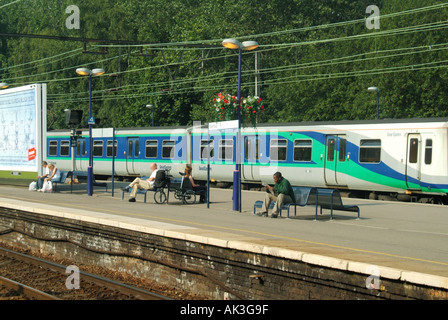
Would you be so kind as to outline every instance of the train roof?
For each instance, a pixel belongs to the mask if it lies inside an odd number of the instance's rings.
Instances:
[[[389,124],[412,123],[448,123],[448,117],[439,117],[437,118],[410,118],[390,119],[356,120],[345,120],[323,121],[309,121],[297,122],[275,123],[263,123],[257,124],[257,127],[267,127],[306,126],[345,125],[357,125],[361,124],[365,125],[370,124]],[[152,129],[150,130],[165,130],[186,129],[194,127],[192,126],[159,126],[157,127],[133,127],[119,128],[120,131],[125,131],[130,130],[135,131]],[[50,133],[66,132],[70,129],[55,129],[47,131]],[[79,128],[78,131],[88,130],[88,128]],[[201,127],[208,127],[208,123],[204,123]],[[95,129],[101,129],[100,127]]]
[[[448,117],[441,118],[415,118],[385,119],[363,120],[346,120],[324,121],[306,121],[300,122],[278,123],[265,123],[257,124],[257,127],[285,126],[299,126],[334,125],[347,125],[370,124],[378,124],[413,123],[423,123],[448,122]]]

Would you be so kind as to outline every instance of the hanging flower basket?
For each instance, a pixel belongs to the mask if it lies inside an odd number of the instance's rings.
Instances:
[[[213,99],[215,110],[215,121],[222,121],[235,120],[237,113],[237,97],[226,94],[219,93],[217,97]]]
[[[221,121],[236,120],[238,117],[238,108],[237,97],[233,96],[229,94],[225,94],[219,93],[217,97],[213,98],[213,100],[215,111],[215,121]],[[255,127],[258,120],[260,114],[266,110],[262,103],[262,99],[257,96],[249,96],[246,98],[241,97],[241,126],[244,127],[251,126]]]
[[[241,116],[242,126],[245,127],[251,125],[254,127],[256,127],[260,113],[264,112],[265,108],[262,104],[262,98],[255,96],[250,96],[242,99],[241,110]]]

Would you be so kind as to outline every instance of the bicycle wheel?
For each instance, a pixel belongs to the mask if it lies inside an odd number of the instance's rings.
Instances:
[[[194,204],[196,201],[196,194],[191,190],[187,190],[183,195],[183,196],[182,200],[184,204]]]
[[[154,194],[154,201],[158,204],[162,204],[166,202],[167,198],[166,194],[163,189],[158,189]]]
[[[180,200],[184,199],[183,198],[183,195],[181,190],[179,190],[175,189],[174,195],[175,199]]]

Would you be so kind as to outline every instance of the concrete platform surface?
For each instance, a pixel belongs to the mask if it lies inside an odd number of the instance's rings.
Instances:
[[[114,195],[110,190],[106,193],[103,188],[97,188],[92,196],[86,195],[85,184],[75,185],[72,194],[69,185],[58,186],[58,193],[32,192],[23,187],[0,185],[0,206],[27,210],[85,220],[184,239],[300,260],[314,264],[369,274],[376,268],[382,277],[397,279],[444,288],[448,288],[448,207],[437,205],[343,198],[344,204],[358,204],[361,210],[361,218],[357,220],[354,212],[334,211],[333,221],[329,219],[329,210],[325,210],[315,221],[314,207],[297,208],[297,216],[292,215],[288,220],[284,217],[275,219],[253,215],[253,202],[264,199],[264,191],[242,191],[242,212],[232,211],[232,190],[212,188],[210,194],[211,202],[209,208],[204,204],[183,205],[170,194],[170,203],[159,205],[154,202],[152,192],[148,193],[147,203],[143,203],[143,196],[138,194],[136,203],[129,203],[127,192],[123,201],[120,187],[127,184],[115,183]]]

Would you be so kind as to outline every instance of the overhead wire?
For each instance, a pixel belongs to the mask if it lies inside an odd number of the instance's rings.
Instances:
[[[342,37],[290,43],[268,44],[261,45],[259,52],[264,53],[271,51],[287,49],[305,45],[357,40],[373,37],[374,38],[420,32],[442,30],[448,27],[447,21],[435,22],[383,31],[354,35],[347,35]],[[306,63],[262,69],[258,70],[261,75],[265,74],[310,68],[317,66],[359,62],[365,61],[369,59],[392,58],[406,53],[392,54],[385,57],[376,57],[360,59],[351,56],[329,59],[333,61],[324,60]],[[144,84],[122,86],[122,90],[150,88],[161,88],[168,85],[174,85],[179,86],[183,85],[194,84],[199,81],[212,81],[218,79],[230,79],[236,72],[227,72],[224,77],[218,72],[207,76]],[[365,21],[365,19],[359,19],[344,22],[266,33],[250,36],[252,40],[261,37],[283,35],[313,30],[322,30],[334,27],[347,26]],[[226,50],[224,55],[185,61],[131,69],[113,73],[120,75],[162,68],[193,64],[214,59],[222,59],[229,56]],[[176,46],[200,44],[212,44],[222,40],[207,40],[153,44],[147,44],[153,50],[204,50],[204,48],[182,48]],[[381,19],[445,8],[448,3],[436,5],[383,15]],[[33,78],[52,75],[81,66],[70,66],[61,69],[44,72],[32,76]],[[48,60],[50,64],[52,58],[57,58],[67,53],[64,53],[22,64],[26,65]],[[67,81],[79,79],[79,76],[59,79],[46,79],[41,82],[50,82]],[[120,56],[99,60],[81,65],[83,66],[103,63],[119,57]],[[190,90],[209,90],[216,89],[216,86],[200,87],[193,86]],[[116,97],[133,97],[143,95],[138,93],[134,95],[116,95]],[[24,79],[30,76],[20,76],[7,79],[12,80]],[[57,94],[49,94],[50,98],[57,98]],[[68,95],[81,95],[84,93],[68,93]],[[19,67],[19,65],[4,68],[0,70]],[[359,56],[373,54],[371,53],[360,53]],[[271,84],[268,79],[261,84]],[[207,49],[212,50],[224,48],[216,47]],[[58,95],[67,97],[67,93],[62,93]],[[248,70],[247,74],[253,73],[255,70]],[[77,49],[67,52],[69,53],[81,50]],[[293,81],[279,78],[276,80]],[[114,48],[120,45],[109,45]],[[244,39],[248,37],[241,37],[237,39]],[[377,56],[381,52],[374,52]],[[134,45],[125,45],[132,48]],[[183,92],[188,89],[179,89]],[[436,50],[444,50],[443,47]],[[442,46],[435,43],[435,46]],[[421,52],[426,52],[423,48]],[[411,52],[407,54],[417,54]],[[359,69],[359,73],[364,72]],[[223,84],[218,86],[222,88]],[[70,100],[64,99],[65,102]]]
[[[339,64],[360,63],[368,62],[373,60],[397,58],[407,55],[412,55],[425,53],[429,52],[433,53],[439,51],[448,49],[448,42],[441,44],[437,44],[414,47],[379,50],[352,55],[332,58],[325,60],[306,62],[290,65],[271,68],[266,68],[258,70],[260,75],[264,75],[272,73],[292,71],[297,71],[301,69],[309,69],[317,67],[330,66],[334,66]],[[120,87],[122,91],[128,89],[130,90],[146,88],[162,88],[172,85],[181,86],[181,85],[194,84],[200,81],[227,80],[234,78],[234,73],[229,71],[228,75],[224,76],[220,73],[215,73],[207,76],[199,77],[187,78],[173,81],[153,82],[149,84],[134,84]],[[243,76],[253,74],[254,70],[243,71]],[[295,77],[299,78],[310,77],[306,75],[296,76]],[[66,98],[68,94],[60,94]],[[263,84],[270,84],[267,80]],[[49,95],[49,97],[56,97],[56,95]],[[278,81],[280,78],[276,78],[274,81]],[[216,85],[210,88],[216,88]],[[195,86],[193,90],[198,89]],[[72,93],[73,96],[78,93]],[[162,89],[158,90],[162,93]],[[184,62],[187,64],[191,62]],[[86,93],[79,93],[82,95]],[[293,78],[294,76],[289,77]]]

